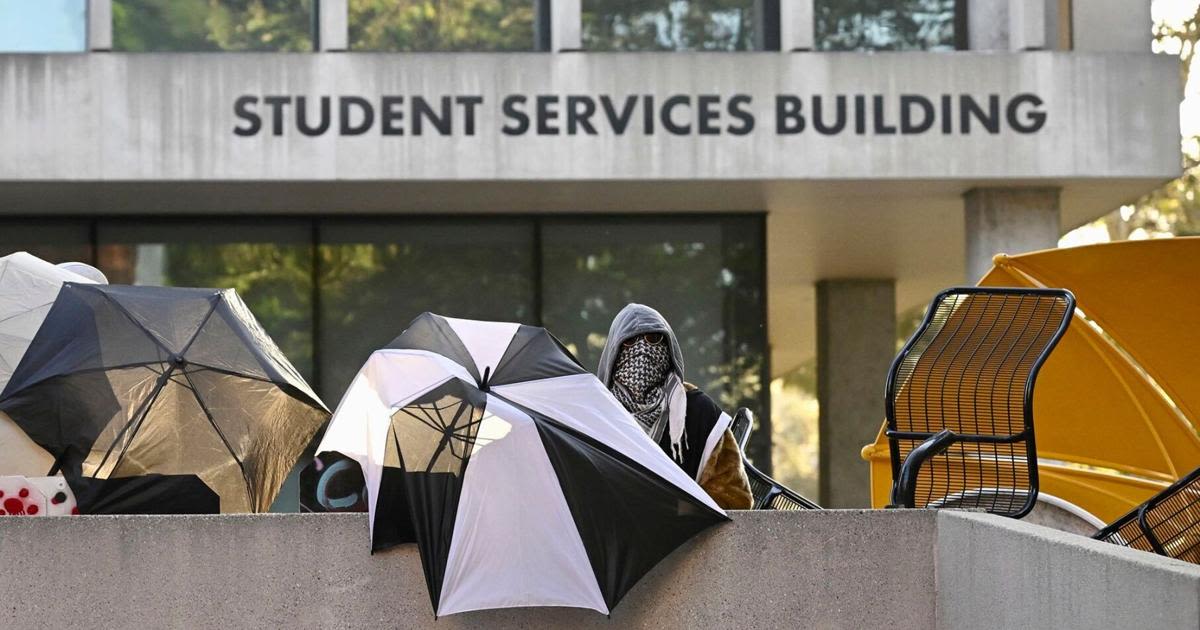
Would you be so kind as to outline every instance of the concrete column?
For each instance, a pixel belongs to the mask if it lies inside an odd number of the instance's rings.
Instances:
[[[974,51],[1009,51],[1009,12],[1010,0],[967,0],[967,25],[968,49]]]
[[[1153,38],[1151,11],[1151,0],[1073,0],[1070,13],[1073,50],[1091,52],[1121,52],[1144,53],[1150,50]]]
[[[1012,0],[1008,8],[1009,26],[1009,49],[1015,51],[1036,50],[1054,50],[1060,48],[1059,18],[1060,0]]]
[[[315,4],[317,13],[317,44],[316,49],[321,52],[335,52],[348,50],[348,11],[347,0],[320,0]]]
[[[779,7],[780,51],[809,51],[814,49],[815,45],[814,0],[780,0]]]
[[[861,447],[873,441],[884,419],[883,393],[888,369],[896,351],[895,296],[894,281],[890,279],[851,279],[847,280],[822,280],[817,283],[817,370],[819,413],[819,480],[821,505],[830,508],[870,507],[869,465],[860,458]]]
[[[112,0],[88,0],[87,9],[87,47],[89,51],[108,51],[112,49]]]
[[[1056,247],[1060,236],[1059,189],[1054,187],[1032,188],[978,188],[968,191],[964,196],[966,243],[966,282],[973,285],[991,268],[993,256],[998,253],[1014,254]]]
[[[550,37],[550,52],[582,51],[582,33],[581,0],[555,0],[549,3]]]

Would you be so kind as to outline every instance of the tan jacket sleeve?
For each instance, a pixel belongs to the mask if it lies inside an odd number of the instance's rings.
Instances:
[[[699,479],[699,484],[722,509],[752,509],[753,501],[749,481],[744,468],[741,452],[731,431],[726,429],[713,451]]]

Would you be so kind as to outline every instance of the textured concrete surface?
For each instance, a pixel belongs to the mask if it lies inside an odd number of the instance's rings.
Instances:
[[[937,621],[938,628],[1086,628],[1090,629],[1117,628],[1193,629],[1200,626],[1200,566],[1194,565],[1021,522],[979,514],[944,511],[938,514],[936,551]]]
[[[1147,50],[1137,53],[815,53],[473,54],[180,54],[0,55],[0,181],[116,181],[559,180],[828,179],[913,180],[914,191],[932,181],[1060,180],[1106,178],[1145,178],[1147,187],[1179,173],[1177,60]],[[235,135],[234,127],[246,128],[233,109],[238,97],[304,96],[314,125],[321,95],[362,97],[375,104],[374,126],[362,135],[339,135],[336,130],[309,137],[296,129],[296,104],[280,105],[286,119],[275,136],[272,116],[252,138]],[[691,131],[668,133],[658,121],[652,134],[643,131],[640,103],[629,126],[619,135],[596,104],[596,135],[567,130],[565,95],[614,98],[619,109],[629,95],[654,97],[653,116],[661,119],[661,105],[676,94],[692,98],[672,115]],[[408,106],[417,95],[439,104],[441,96],[481,96],[474,134],[467,135],[465,110],[456,104],[452,134],[414,133]],[[543,134],[505,135],[503,101],[509,95],[525,96],[524,111],[534,113],[536,97],[559,98]],[[962,132],[957,104],[946,118],[939,103],[942,95],[969,95],[988,109],[989,94],[999,97],[997,129]],[[854,121],[853,95],[864,95],[863,134],[852,124],[829,136],[815,131],[812,95],[823,95],[827,117],[833,117],[835,96],[847,96],[847,120]],[[935,104],[936,124],[920,132],[902,133],[896,129],[904,94],[921,95]],[[778,133],[776,95],[799,95],[807,126],[799,133]],[[1019,94],[1035,94],[1047,119],[1041,129],[1025,134],[1029,104],[1013,111],[1022,128],[1009,124],[1008,103]],[[382,136],[381,96],[404,96],[403,135]],[[744,136],[727,132],[740,121],[728,109],[735,94],[749,96],[755,128]],[[700,134],[699,95],[719,96],[715,134]],[[876,95],[885,103],[878,123],[871,104]],[[953,133],[941,133],[941,120],[949,120]],[[257,112],[272,111],[260,100]]]
[[[1056,188],[979,188],[968,191],[964,197],[966,247],[966,283],[974,286],[992,267],[992,259],[997,253],[1018,254],[1056,247],[1061,232],[1059,202],[1060,191]]]
[[[609,619],[592,611],[568,609],[518,609],[447,616],[435,623],[415,547],[409,546],[370,556],[365,515],[260,515],[197,517],[92,517],[0,520],[0,611],[8,628],[114,627],[228,628],[233,627],[481,627],[494,628],[573,627],[693,628],[862,627],[886,620],[898,628],[928,628],[934,624],[933,548],[936,516],[931,512],[831,511],[800,513],[734,512],[732,522],[704,533],[661,563],[632,590]]]
[[[956,512],[835,510],[816,512],[733,512],[733,521],[701,535],[661,563],[634,588],[609,618],[587,610],[538,608],[469,613],[434,619],[415,547],[408,546],[372,556],[368,553],[366,517],[362,515],[234,515],[203,517],[157,517],[0,518],[0,628],[124,627],[179,628],[461,628],[599,627],[604,628],[1069,628],[1194,628],[1200,625],[1200,567],[1028,524],[977,513]]]

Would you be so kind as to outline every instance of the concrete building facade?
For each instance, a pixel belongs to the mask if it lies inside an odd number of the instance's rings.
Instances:
[[[336,309],[363,294],[359,285],[323,291],[322,275],[353,266],[364,242],[400,256],[417,230],[434,271],[454,265],[458,273],[405,285],[401,271],[391,279],[405,295],[458,294],[431,307],[415,298],[389,310],[402,323],[426,308],[451,308],[462,301],[515,301],[511,308],[467,308],[446,314],[518,319],[547,325],[591,362],[610,317],[625,301],[663,299],[667,315],[681,322],[703,386],[720,390],[722,403],[758,406],[765,430],[757,433],[752,454],[767,469],[771,442],[766,383],[817,357],[823,503],[841,508],[868,505],[867,467],[853,446],[870,442],[883,416],[881,389],[895,345],[896,310],[922,304],[941,288],[976,280],[996,253],[1054,247],[1061,233],[1129,202],[1180,172],[1177,60],[1151,54],[1149,0],[975,0],[954,3],[957,51],[825,52],[819,32],[821,1],[755,2],[758,51],[599,52],[585,49],[587,1],[536,2],[537,52],[355,52],[348,1],[323,0],[314,16],[314,53],[114,52],[112,0],[87,1],[87,51],[74,54],[0,54],[0,254],[23,248],[60,257],[91,257],[114,276],[140,282],[188,280],[166,260],[173,242],[246,242],[276,246],[275,258],[302,257],[304,272],[260,307],[298,313],[267,322],[332,407],[363,349],[338,355],[343,340],[361,325],[385,342],[404,326]],[[606,269],[604,292],[587,294],[596,268]],[[597,238],[625,248],[592,250]]]

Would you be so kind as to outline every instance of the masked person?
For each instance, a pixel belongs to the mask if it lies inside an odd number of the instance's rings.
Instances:
[[[655,309],[639,304],[628,304],[613,320],[600,361],[598,377],[652,439],[724,509],[748,509],[752,507],[752,496],[739,449],[730,429],[731,417],[720,409],[712,399],[696,387],[684,381],[684,361],[678,342],[668,322]]]

